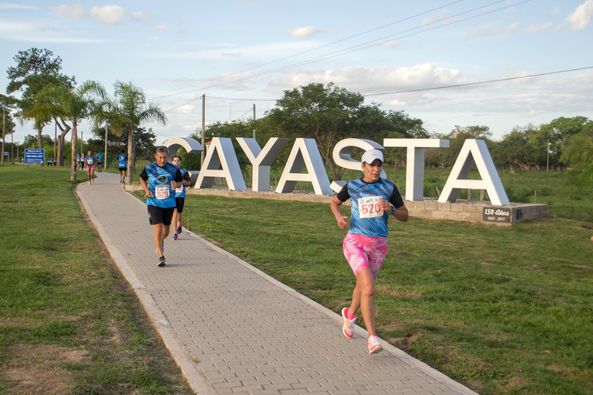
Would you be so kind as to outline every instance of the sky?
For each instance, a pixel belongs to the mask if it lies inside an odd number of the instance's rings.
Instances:
[[[283,1],[259,0],[181,1],[80,1],[73,3],[38,1],[0,2],[0,88],[4,93],[7,83],[6,72],[17,52],[34,47],[47,48],[62,59],[63,74],[73,75],[78,83],[90,80],[101,82],[112,95],[115,81],[130,82],[143,89],[149,102],[165,110],[167,125],[145,124],[157,134],[157,143],[174,136],[187,136],[201,128],[202,111],[201,96],[206,94],[206,124],[253,118],[253,104],[258,118],[264,116],[288,90],[314,82],[330,83],[365,95],[365,104],[377,103],[385,110],[397,110],[422,120],[427,131],[447,134],[456,126],[487,125],[498,140],[515,127],[537,126],[561,116],[583,116],[593,119],[593,0],[426,0],[413,2],[405,0],[317,0]],[[35,134],[31,122],[17,125],[14,141],[22,141],[26,134]],[[477,82],[507,79],[507,81],[472,85]],[[43,131],[53,136],[52,124]],[[89,131],[90,125],[84,122],[80,129]],[[443,86],[470,84],[447,89]]]

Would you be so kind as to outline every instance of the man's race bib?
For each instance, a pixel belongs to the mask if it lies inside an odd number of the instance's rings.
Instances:
[[[161,185],[156,185],[155,190],[155,196],[157,200],[163,200],[169,198],[170,194],[170,190],[169,186],[164,184],[159,184]]]
[[[371,218],[380,217],[384,214],[381,203],[382,198],[379,196],[373,196],[371,197],[367,197],[358,199],[359,214],[359,218]]]
[[[184,185],[180,186],[175,189],[176,193],[177,194],[181,194],[183,191],[183,186]]]

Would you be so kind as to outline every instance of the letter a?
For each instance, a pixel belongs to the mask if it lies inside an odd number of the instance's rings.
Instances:
[[[198,189],[211,187],[216,177],[225,178],[229,189],[232,190],[243,191],[247,189],[242,175],[238,160],[230,138],[221,138],[217,137],[212,139],[209,147],[208,147],[206,156],[194,188]]]
[[[316,195],[331,195],[332,191],[330,185],[320,153],[314,139],[308,138],[297,138],[294,144],[282,174],[275,192],[280,193],[292,192],[297,182],[299,181],[312,183]],[[307,168],[308,173],[299,173],[304,166]]]
[[[441,194],[437,202],[444,203],[448,201],[455,202],[459,193],[459,189],[465,189],[486,190],[493,205],[504,205],[509,204],[509,201],[485,142],[483,140],[467,139],[464,143]],[[480,174],[481,180],[467,179],[472,162],[472,158]]]

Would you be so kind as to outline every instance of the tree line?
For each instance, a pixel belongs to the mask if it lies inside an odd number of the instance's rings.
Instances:
[[[283,97],[277,101],[275,107],[258,120],[219,122],[209,125],[204,132],[207,141],[213,137],[246,137],[255,133],[259,142],[263,144],[271,137],[307,137],[315,139],[322,157],[334,179],[341,179],[344,170],[333,163],[332,151],[337,141],[350,137],[369,139],[379,142],[384,138],[444,138],[450,141],[450,149],[426,149],[426,166],[447,167],[452,166],[465,139],[482,139],[486,141],[496,165],[514,171],[533,169],[569,169],[575,183],[581,186],[593,185],[593,121],[583,116],[557,118],[548,123],[540,125],[517,126],[497,141],[493,139],[489,127],[484,125],[456,126],[448,133],[428,132],[420,119],[411,117],[403,111],[384,110],[376,103],[365,104],[363,95],[332,84],[311,83],[305,86],[284,91]],[[79,85],[73,76],[63,75],[61,67],[62,60],[47,49],[31,48],[14,56],[15,65],[7,69],[8,84],[5,95],[0,96],[0,103],[8,112],[9,120],[3,134],[9,134],[15,128],[10,109],[16,118],[32,120],[37,133],[38,146],[43,146],[42,129],[53,121],[60,131],[57,137],[58,164],[63,166],[66,135],[71,134],[70,147],[76,147],[78,125],[84,119],[92,120],[94,139],[89,142],[97,145],[104,140],[104,127],[119,143],[128,148],[128,177],[131,182],[137,153],[149,156],[154,146],[154,131],[145,129],[142,124],[149,121],[157,121],[164,125],[167,119],[159,106],[147,103],[144,91],[130,83],[115,82],[113,95],[109,95],[101,84],[90,80]],[[405,165],[405,150],[387,150],[386,165]],[[72,179],[76,179],[74,160],[76,149],[71,149]],[[196,157],[188,156],[187,166],[199,168]],[[247,158],[239,153],[240,160],[247,164]]]

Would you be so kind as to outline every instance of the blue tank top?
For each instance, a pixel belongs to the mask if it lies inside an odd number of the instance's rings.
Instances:
[[[178,198],[185,198],[186,196],[186,189],[185,185],[181,185],[180,187],[176,188],[175,193],[175,197]],[[180,168],[181,175],[185,178],[185,177],[188,172],[188,170],[184,168]]]
[[[87,165],[92,166],[96,165],[95,164],[95,156],[93,155],[91,155],[86,157],[86,161]]]
[[[174,179],[179,168],[168,162],[164,167],[159,167],[155,162],[145,167],[146,175],[148,176],[147,183],[149,189],[153,194],[153,198],[146,198],[146,204],[163,208],[171,208],[176,207],[175,193],[175,189],[171,187],[171,183]]]
[[[127,156],[126,154],[120,153],[118,157],[118,166],[121,167],[127,167]]]
[[[390,201],[395,189],[395,185],[391,181],[381,178],[376,183],[366,183],[360,179],[352,180],[347,183],[346,187],[351,200],[351,220],[349,232],[352,233],[376,237],[388,237],[388,211],[381,214],[377,207],[379,200],[385,200]]]

